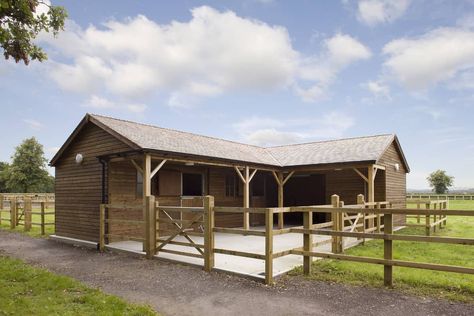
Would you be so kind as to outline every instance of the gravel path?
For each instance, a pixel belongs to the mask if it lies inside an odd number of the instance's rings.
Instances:
[[[45,268],[53,272],[70,276],[81,281],[90,286],[101,288],[108,293],[120,296],[132,302],[149,304],[163,315],[350,315],[474,315],[474,305],[459,304],[446,301],[407,296],[388,290],[375,289],[307,281],[302,278],[286,277],[279,280],[276,285],[269,287],[254,281],[218,272],[207,273],[198,268],[156,260],[148,260],[125,254],[113,253],[100,253],[93,250],[76,247],[45,239],[36,239],[17,233],[0,230],[0,253],[23,260],[31,264]]]

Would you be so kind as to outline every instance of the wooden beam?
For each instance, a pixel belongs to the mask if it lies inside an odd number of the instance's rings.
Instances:
[[[353,168],[354,171],[367,183],[369,182],[367,177],[363,174],[356,168]]]
[[[377,171],[380,169],[378,169],[374,167],[373,178],[374,181],[377,173]]]
[[[296,171],[292,171],[286,176],[287,177],[283,180],[282,185],[285,185],[287,181],[288,181],[295,172]]]
[[[377,169],[384,170],[386,169],[385,166],[380,165],[376,164],[374,164],[373,167]]]
[[[148,212],[147,205],[147,199],[151,194],[151,180],[150,176],[151,172],[151,156],[148,154],[144,154],[143,161],[143,174],[142,172],[143,178],[143,221],[144,219],[143,228],[144,235],[143,250],[144,252],[148,252],[150,239],[149,236],[149,230],[147,226],[147,220],[146,222]]]
[[[158,172],[166,162],[167,160],[165,159],[163,160],[162,160],[160,164],[151,172],[150,179],[152,179]]]
[[[142,174],[143,176],[143,169],[136,163],[134,159],[131,159],[131,163],[134,165],[138,172]]]
[[[374,168],[373,166],[369,166],[368,169],[368,177],[367,177],[369,181],[368,182],[368,197],[367,195],[368,201],[366,202],[374,202]]]
[[[241,172],[237,166],[234,166],[234,168],[239,176],[243,183],[245,184],[246,181]]]
[[[274,171],[272,171],[272,173],[278,185],[281,185],[282,184],[276,172]]]
[[[259,169],[255,169],[250,176],[248,181],[251,182],[251,181],[258,170]]]
[[[245,172],[244,179],[245,177],[244,185],[243,204],[244,208],[249,208],[250,206],[250,198],[249,181],[250,183],[249,176],[249,168],[247,165],[245,168]],[[249,228],[249,212],[244,212],[243,215],[243,225],[244,229],[248,230]]]

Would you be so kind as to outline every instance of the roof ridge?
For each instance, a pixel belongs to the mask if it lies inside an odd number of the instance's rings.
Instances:
[[[137,122],[129,120],[116,118],[114,117],[90,113],[88,114],[94,117],[101,117],[111,119],[118,121],[126,122],[154,128],[171,131],[186,134],[192,135],[200,137],[222,141],[228,142],[241,145],[257,148],[261,149],[266,152],[266,147],[259,146],[245,143],[226,139],[216,137],[212,136],[204,135],[191,132],[184,131],[171,128],[163,127],[145,123]]]
[[[320,143],[335,142],[348,140],[359,139],[371,138],[383,136],[395,136],[395,134],[393,133],[388,133],[384,134],[380,134],[365,136],[358,136],[345,138],[333,139],[317,141],[312,141],[301,143],[282,145],[281,145],[265,147],[265,149],[269,149],[286,147],[303,145]]]

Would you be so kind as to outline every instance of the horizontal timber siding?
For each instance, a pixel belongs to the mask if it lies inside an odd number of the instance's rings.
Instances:
[[[88,123],[69,146],[55,165],[56,220],[56,235],[91,241],[98,241],[99,233],[99,206],[102,200],[102,166],[96,157],[105,154],[130,150],[129,147],[92,123]],[[75,156],[79,153],[83,154],[84,160],[82,164],[76,164]]]

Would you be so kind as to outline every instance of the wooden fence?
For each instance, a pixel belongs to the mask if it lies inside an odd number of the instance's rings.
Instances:
[[[432,232],[436,232],[437,228],[441,229],[447,225],[447,215],[431,215],[423,216],[419,215],[407,215],[408,220],[410,218],[416,219],[416,223],[408,222],[405,226],[414,227],[425,227],[425,232],[426,236],[430,236]],[[448,207],[448,200],[407,200],[407,205],[416,205],[416,209],[433,209],[446,210]]]
[[[438,200],[474,200],[474,194],[435,194],[427,193],[429,194],[417,193],[407,193],[406,197],[408,198],[406,199],[417,199]]]
[[[25,231],[30,231],[33,226],[39,226],[41,231],[41,235],[46,235],[46,226],[53,225],[56,223],[47,220],[46,215],[55,215],[54,208],[54,201],[37,201],[33,200],[29,197],[23,197],[21,200],[14,196],[9,199],[7,203],[3,200],[2,201],[0,211],[0,225],[2,221],[6,221],[10,223],[10,228],[14,229],[18,226],[23,226]],[[39,215],[39,221],[35,222],[33,219],[33,215]],[[3,214],[9,214],[9,217],[4,217]],[[34,205],[38,210],[40,211],[34,211]],[[5,204],[9,205],[7,210]]]
[[[161,252],[203,258],[205,271],[211,271],[214,267],[214,254],[222,254],[264,260],[265,264],[265,281],[268,285],[273,282],[273,260],[288,255],[301,255],[303,259],[303,269],[305,274],[310,274],[312,257],[326,258],[373,264],[384,265],[384,285],[393,286],[393,266],[470,274],[474,274],[474,268],[399,260],[393,259],[393,241],[411,241],[427,243],[440,243],[474,245],[474,238],[465,238],[443,237],[393,234],[393,214],[430,216],[434,215],[444,217],[449,215],[458,216],[474,216],[474,211],[437,209],[394,209],[389,202],[363,203],[363,196],[358,197],[358,205],[344,205],[337,195],[332,195],[332,205],[270,208],[216,207],[212,196],[206,196],[202,207],[164,207],[157,205],[153,196],[147,197],[142,220],[138,222],[144,228],[143,249],[149,259]],[[215,247],[215,233],[259,236],[265,239],[265,254],[238,251]],[[216,213],[262,214],[265,218],[265,227],[264,231],[248,229],[216,227],[214,219]],[[384,251],[383,258],[362,257],[343,254],[343,244],[346,237],[361,239],[379,239],[384,241]],[[290,233],[302,234],[302,246],[274,253],[274,236]],[[274,228],[274,215],[296,212],[303,214],[303,226],[278,229]],[[107,222],[106,209],[118,205],[100,205],[100,237],[99,248],[104,251],[107,241],[106,226]],[[331,252],[313,252],[314,244],[312,238],[315,235],[331,236]],[[168,244],[198,248],[198,254],[166,249],[163,247]],[[321,224],[313,224],[313,213],[329,213],[331,221]],[[200,244],[191,239],[194,235],[203,237],[204,243]],[[172,217],[169,212],[187,213],[189,216]],[[184,236],[188,242],[172,240],[177,236]],[[374,218],[379,224],[372,227],[367,224]],[[351,220],[352,224],[347,226],[345,222]],[[166,228],[160,226],[164,224],[171,225]],[[363,217],[363,221],[355,220]]]

